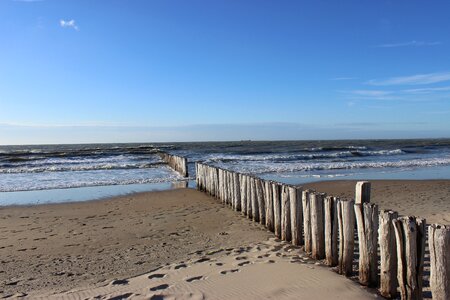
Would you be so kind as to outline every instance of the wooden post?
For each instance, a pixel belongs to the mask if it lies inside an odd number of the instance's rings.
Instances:
[[[324,204],[325,226],[325,250],[326,264],[329,266],[338,266],[338,246],[337,242],[338,238],[338,230],[337,205],[338,199],[334,197],[329,196],[325,198]]]
[[[262,180],[262,179],[257,178],[256,181],[256,192],[258,201],[259,213],[259,220],[260,224],[264,225],[266,217],[265,216],[266,212],[265,203],[265,191],[264,184]]]
[[[310,193],[311,205],[310,211],[311,217],[311,227],[312,245],[311,250],[312,254],[312,258],[317,260],[325,258],[325,249],[324,226],[324,219],[323,200],[325,195],[321,193]]]
[[[291,241],[292,239],[291,235],[290,206],[289,191],[289,187],[285,184],[281,185],[281,239],[285,241]]]
[[[303,224],[302,196],[302,189],[299,187],[289,187],[290,212],[291,214],[290,218],[291,222],[291,230],[292,244],[297,246],[303,244],[302,232]]]
[[[251,178],[248,174],[247,177],[247,182],[246,180],[247,186],[247,218],[251,219],[253,218],[252,209],[252,202],[251,185]]]
[[[241,211],[241,202],[240,183],[240,177],[238,173],[234,172],[233,174],[234,178],[235,196],[235,210],[237,211]]]
[[[280,186],[277,182],[272,182],[272,194],[274,206],[274,231],[275,235],[279,238],[281,238],[281,199]]]
[[[357,225],[359,252],[359,280],[360,284],[368,286],[377,286],[378,282],[378,259],[377,261],[378,230],[379,218],[377,205],[366,202],[362,204],[355,204],[354,207]]]
[[[428,237],[430,253],[430,285],[433,299],[440,300],[446,300],[450,299],[450,226],[433,224],[429,226],[428,233],[429,231]]]
[[[247,200],[248,202],[247,195],[247,184],[246,179],[247,181],[247,176],[243,174],[241,174],[241,182],[240,180],[241,186],[241,211],[244,216],[247,214]]]
[[[234,173],[233,171],[229,171],[230,192],[230,200],[229,204],[230,206],[234,211],[235,207],[236,193],[234,177]]]
[[[226,181],[226,171],[222,169],[219,170],[221,176],[220,183],[220,193],[219,191],[220,196],[219,198],[222,203],[225,204],[226,202],[227,193],[226,188],[227,188]]]
[[[197,162],[195,162],[195,168],[196,178],[195,176],[196,186],[197,190],[200,190],[199,172],[199,163]]]
[[[225,192],[224,204],[227,205],[229,204],[230,194],[230,189],[229,172],[226,170],[224,170]]]
[[[397,288],[398,284],[397,277],[397,252],[394,229],[392,221],[398,217],[398,213],[390,210],[381,210],[379,218],[379,233],[380,255],[380,292],[383,297],[390,298],[395,298],[397,295]]]
[[[236,193],[235,187],[234,176],[232,171],[227,172],[229,173],[230,191],[230,199],[229,204],[234,211],[235,206],[235,202],[236,196],[235,191]]]
[[[251,187],[252,203],[252,207],[253,221],[258,222],[259,222],[259,206],[256,188],[256,178],[252,177],[251,180]]]
[[[357,181],[355,192],[355,204],[369,203],[370,201],[370,195],[371,187],[371,183],[367,181],[359,181],[358,183]]]
[[[355,227],[354,202],[353,200],[340,200],[338,206],[338,215],[339,237],[339,251],[338,270],[340,274],[343,274],[348,277],[352,275],[352,269],[354,250],[354,229]]]
[[[265,195],[266,205],[265,203],[266,211],[266,225],[267,229],[273,232],[274,232],[274,209],[273,196],[272,198],[273,193],[272,189],[272,185],[270,181],[265,181]]]
[[[226,205],[228,197],[228,185],[227,174],[226,170],[222,170],[221,169],[223,178],[223,182],[222,189],[223,187],[222,193],[223,191],[223,196],[221,200],[222,203]]]
[[[397,278],[399,283],[401,294],[401,299],[408,300],[422,299],[422,280],[423,268],[424,246],[425,238],[424,240],[425,221],[426,220],[414,217],[404,217],[393,220],[396,239],[398,264],[398,271]]]
[[[304,240],[304,251],[308,253],[312,252],[311,251],[312,238],[311,235],[311,229],[310,208],[310,195],[311,191],[307,190],[303,190],[302,193],[303,214],[303,218]]]

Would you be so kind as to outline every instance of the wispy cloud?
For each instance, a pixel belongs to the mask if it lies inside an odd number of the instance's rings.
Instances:
[[[66,20],[68,21],[61,19],[60,22],[59,21],[61,27],[66,28],[72,28],[78,31],[79,29],[79,28],[76,23],[75,20],[71,19],[72,20]]]
[[[353,94],[363,96],[369,96],[373,97],[380,96],[384,96],[389,95],[393,93],[392,91],[376,90],[354,90],[350,92]]]
[[[422,85],[450,81],[450,72],[442,72],[440,73],[418,74],[409,76],[386,78],[388,79],[373,79],[366,82],[366,84],[377,86],[401,85]]]
[[[401,99],[394,91],[378,90],[353,90],[349,91],[342,91],[340,92],[346,94],[348,100],[350,100],[352,104],[351,105],[352,107],[355,103],[354,100],[401,100]]]
[[[414,41],[395,43],[381,44],[374,47],[381,48],[388,48],[407,47],[412,47],[433,46],[441,45],[443,43],[439,41],[429,42],[422,41],[418,41],[412,40]]]
[[[363,100],[376,100],[397,101],[416,102],[450,100],[450,94],[447,92],[450,91],[450,86],[445,87],[436,87],[412,89],[392,89],[387,90],[375,89],[366,89],[348,90],[338,91],[346,96],[347,101],[351,101],[353,106],[356,102],[354,101]]]
[[[447,87],[436,87],[424,88],[412,89],[408,89],[404,90],[405,93],[416,94],[429,94],[437,92],[448,91],[450,91],[450,86],[445,86]]]
[[[337,78],[332,78],[329,80],[340,81],[345,80],[349,80],[358,79],[355,77],[335,77]]]

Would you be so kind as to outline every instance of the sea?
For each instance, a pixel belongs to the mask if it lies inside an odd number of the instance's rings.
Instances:
[[[325,141],[245,141],[223,142],[166,143],[108,144],[50,145],[0,146],[0,205],[18,205],[91,200],[138,192],[169,189],[176,187],[195,187],[195,162],[202,162],[240,172],[291,184],[300,184],[317,181],[355,179],[450,179],[450,139],[422,139],[420,140],[347,140]],[[167,166],[156,153],[161,150],[173,154],[187,157],[189,162],[189,178],[184,178]]]

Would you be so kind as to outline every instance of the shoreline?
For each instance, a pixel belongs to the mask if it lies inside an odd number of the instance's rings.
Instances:
[[[58,204],[79,203],[106,200],[110,200],[118,197],[122,197],[154,192],[175,190],[183,188],[196,190],[195,180],[186,180],[182,181],[140,184],[118,185],[92,186],[69,188],[42,190],[18,191],[0,192],[0,209],[12,207],[23,207]],[[377,186],[383,183],[407,183],[430,182],[437,182],[450,183],[450,179],[335,179],[313,181],[298,183],[293,185],[311,189],[317,189],[318,192],[325,192],[330,191],[330,195],[337,196],[344,196],[349,199],[352,196],[348,193],[341,194],[342,188],[329,188],[330,185],[334,187],[343,185],[354,184],[358,181],[369,181]],[[39,203],[7,204],[2,204],[1,200],[6,198],[1,196],[7,194],[14,194],[19,196],[13,198],[21,197],[19,195],[27,195],[27,198],[32,198],[37,193],[48,194],[56,191],[60,193],[71,191],[93,189],[91,190],[108,189],[113,188],[122,189],[122,191],[114,194],[101,193],[100,196],[86,196],[87,192],[82,193],[82,199],[71,199],[52,201]],[[342,195],[335,195],[336,191]],[[133,187],[138,189],[137,191],[132,189]],[[78,194],[76,192],[71,194]],[[291,184],[287,182],[285,184]]]
[[[88,201],[22,206],[0,207],[0,239],[2,243],[0,250],[4,271],[0,273],[0,281],[6,284],[0,291],[2,296],[26,294],[30,297],[79,290],[90,292],[103,287],[109,290],[113,281],[149,273],[156,268],[169,266],[168,278],[173,275],[174,262],[191,262],[194,258],[206,256],[211,259],[229,261],[222,251],[231,252],[242,247],[251,247],[248,256],[250,269],[258,273],[268,262],[257,257],[267,254],[280,265],[286,263],[278,257],[289,257],[289,261],[302,259],[302,252],[270,238],[274,236],[262,226],[251,221],[212,198],[196,190],[188,188],[163,191],[145,192]],[[389,208],[395,209],[401,214],[414,214],[426,218],[428,223],[450,223],[450,180],[372,181],[372,202],[379,204],[380,209]],[[303,186],[343,197],[354,194],[354,181],[327,181],[319,183],[313,183]],[[241,270],[229,278],[242,278],[243,270],[233,262],[238,259],[232,256],[230,267]],[[210,265],[201,271],[217,270],[207,278],[216,278],[214,274],[227,270]],[[172,286],[180,278],[174,275]],[[216,254],[206,255],[219,250]]]
[[[194,186],[196,181],[190,180],[156,183],[120,185],[93,186],[43,190],[20,191],[6,192],[0,192],[0,208],[4,207],[21,206],[28,206],[71,203],[87,202],[113,198],[136,194],[149,192],[171,190],[181,188],[186,188]],[[6,202],[8,204],[2,204],[2,201]],[[20,201],[24,203],[14,203]]]

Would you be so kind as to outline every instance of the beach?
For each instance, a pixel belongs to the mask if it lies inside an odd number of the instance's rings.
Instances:
[[[311,260],[299,249],[275,239],[271,232],[224,206],[217,200],[193,189],[178,189],[166,191],[141,193],[100,200],[84,202],[30,206],[12,206],[0,208],[0,254],[2,261],[0,281],[4,283],[0,290],[2,296],[55,297],[88,298],[98,296],[107,298],[113,295],[128,294],[137,298],[154,295],[177,295],[182,298],[189,294],[209,298],[250,298],[273,297],[289,299],[297,296],[301,297],[322,292],[323,298],[336,294],[348,299],[374,298],[377,291],[363,289],[357,283],[340,276]],[[379,204],[380,209],[396,209],[401,214],[416,215],[427,218],[427,223],[448,224],[450,219],[450,180],[412,181],[372,181],[372,202]],[[351,197],[354,192],[354,181],[337,181],[308,184],[304,188],[313,188],[336,196]],[[325,279],[327,283],[326,289],[322,284]],[[292,281],[285,276],[297,278]]]
[[[371,183],[371,202],[378,204],[380,209],[390,209],[396,211],[401,215],[417,216],[425,218],[428,224],[438,223],[443,224],[450,224],[450,180],[372,180]],[[355,198],[355,189],[356,180],[345,180],[343,181],[329,181],[305,184],[303,187],[317,190],[317,191],[344,198]]]

